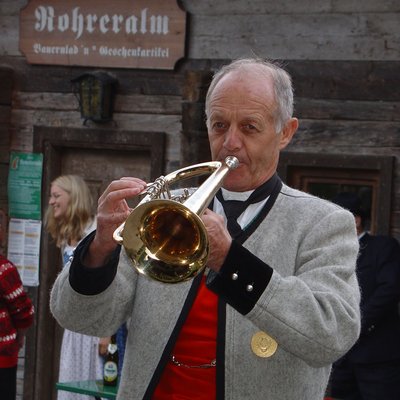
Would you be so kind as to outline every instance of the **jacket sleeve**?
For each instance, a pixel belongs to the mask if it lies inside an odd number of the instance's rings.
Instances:
[[[380,323],[380,321],[385,320],[392,312],[394,307],[396,309],[400,298],[400,246],[396,239],[384,236],[372,236],[370,243],[366,246],[374,246],[367,254],[368,258],[368,263],[367,267],[370,271],[366,274],[375,274],[370,276],[371,284],[365,283],[368,287],[365,287],[364,295],[361,304],[362,323],[361,330],[362,335],[367,334],[375,329]],[[364,272],[360,270],[360,275]],[[373,281],[373,290],[371,288]],[[361,276],[359,281],[362,282]]]
[[[121,246],[117,246],[107,263],[107,264],[98,268],[88,268],[84,266],[83,261],[89,246],[94,238],[95,232],[92,232],[81,241],[74,252],[74,256],[71,261],[69,276],[69,280],[72,287],[76,292],[86,295],[94,295],[103,292],[112,282],[116,274]]]
[[[137,275],[129,264],[125,253],[120,254],[120,249],[116,250],[107,265],[94,269],[85,268],[82,262],[82,255],[91,239],[90,235],[76,250],[72,261],[64,267],[54,283],[50,296],[50,309],[54,317],[62,327],[77,332],[98,337],[111,336],[128,318],[131,312],[132,303]]]
[[[251,311],[254,307],[262,294],[266,289],[271,279],[273,273],[273,269],[259,258],[253,254],[247,249],[237,242],[233,240],[227,257],[218,274],[214,272],[210,271],[207,278],[207,286],[216,293],[240,313],[244,315]]]
[[[313,367],[323,366],[331,363],[342,356],[357,340],[360,330],[360,311],[359,307],[360,295],[355,269],[358,250],[358,242],[355,230],[354,217],[347,211],[337,209],[312,223],[308,224],[299,241],[295,242],[295,235],[287,234],[287,241],[280,243],[281,249],[265,249],[264,255],[259,258],[246,249],[240,249],[237,244],[232,245],[227,261],[229,265],[225,265],[218,276],[213,275],[210,284],[210,288],[223,296],[228,303],[252,322],[260,329],[271,335],[282,348],[302,359]],[[285,262],[293,262],[285,256],[285,248],[294,250],[293,266],[284,265]],[[282,273],[291,269],[292,273]]]

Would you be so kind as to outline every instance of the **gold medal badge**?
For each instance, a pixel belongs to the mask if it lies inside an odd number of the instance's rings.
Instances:
[[[251,340],[251,348],[253,352],[256,356],[265,358],[270,357],[276,352],[278,345],[276,341],[270,336],[266,333],[261,331],[254,334]]]

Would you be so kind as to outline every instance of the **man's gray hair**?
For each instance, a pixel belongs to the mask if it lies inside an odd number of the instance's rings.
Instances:
[[[277,106],[275,118],[275,127],[278,134],[281,131],[286,123],[293,115],[294,103],[294,99],[292,81],[290,75],[277,62],[265,60],[260,58],[245,58],[236,60],[231,63],[224,66],[217,71],[214,76],[210,85],[206,96],[205,109],[208,126],[209,110],[209,104],[213,91],[220,80],[230,72],[241,70],[247,70],[255,65],[261,73],[265,73],[272,77],[274,85],[275,99]]]

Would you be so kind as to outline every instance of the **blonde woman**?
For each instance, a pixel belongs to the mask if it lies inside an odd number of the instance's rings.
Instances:
[[[52,182],[48,207],[45,217],[45,227],[61,251],[64,266],[68,263],[77,244],[88,234],[96,228],[96,221],[93,211],[92,197],[89,189],[82,177],[74,175],[61,175]],[[99,354],[99,338],[85,335],[67,330],[64,330],[61,349],[59,378],[60,382],[102,379],[102,359]],[[91,399],[87,396],[81,396],[71,393],[59,391],[57,400]]]

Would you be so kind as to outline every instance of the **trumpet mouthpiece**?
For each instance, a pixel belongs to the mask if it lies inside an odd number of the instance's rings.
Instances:
[[[234,156],[228,156],[227,158],[226,156],[225,162],[229,169],[231,170],[236,169],[239,165],[239,160]]]

